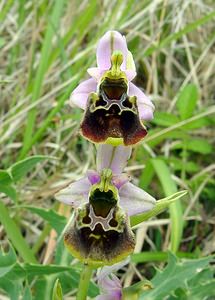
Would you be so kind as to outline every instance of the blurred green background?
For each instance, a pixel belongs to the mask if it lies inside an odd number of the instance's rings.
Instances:
[[[215,252],[214,218],[215,196],[214,173],[214,140],[215,42],[214,22],[215,18],[215,1],[187,0],[167,1],[87,1],[63,0],[49,1],[1,0],[0,5],[0,179],[0,233],[0,245],[6,252],[9,248],[8,237],[16,251],[8,253],[8,268],[18,260],[22,263],[54,263],[59,268],[68,261],[62,258],[62,242],[54,260],[53,255],[56,249],[55,237],[57,233],[59,239],[66,220],[70,215],[70,208],[59,205],[54,199],[53,194],[59,189],[84,175],[87,169],[95,169],[95,146],[79,136],[79,126],[82,115],[81,109],[69,107],[68,100],[71,92],[81,81],[89,77],[86,72],[87,68],[96,65],[95,51],[98,40],[107,30],[117,30],[126,36],[129,50],[133,53],[138,75],[133,82],[142,89],[152,98],[156,108],[154,120],[147,124],[149,134],[133,151],[132,157],[126,170],[131,176],[134,183],[159,199],[181,190],[187,190],[188,194],[156,218],[137,226],[137,239],[136,254],[132,258],[133,263],[125,272],[123,280],[125,286],[138,281],[143,275],[149,280],[154,274],[154,265],[161,268],[167,259],[167,249],[170,249],[180,257],[197,258],[210,255]],[[11,299],[17,299],[19,292],[23,299],[46,299],[41,287],[48,286],[46,279],[31,276],[56,273],[47,269],[40,273],[28,269],[26,264],[22,266],[24,275],[16,264],[19,272],[3,278],[0,282],[2,294],[7,293]],[[77,286],[80,266],[76,265],[76,274],[58,268],[59,272],[65,271],[63,289],[64,293],[70,293],[66,299],[71,299]],[[180,284],[172,290],[176,298],[167,299],[205,299],[203,295],[188,298]],[[210,272],[201,277],[211,284],[204,289],[209,295],[215,295]],[[96,286],[92,284],[90,291],[92,297],[98,293]],[[29,156],[37,155],[32,159],[28,160]],[[24,164],[16,163],[25,159]],[[14,288],[11,287],[10,282],[14,282]]]

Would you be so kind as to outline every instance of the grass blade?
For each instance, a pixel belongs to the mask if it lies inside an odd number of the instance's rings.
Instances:
[[[144,54],[145,57],[151,55],[154,51],[159,50],[163,48],[167,45],[171,43],[171,42],[180,38],[184,35],[194,30],[198,27],[202,25],[203,25],[211,20],[215,17],[215,11],[212,12],[205,16],[192,23],[191,23],[186,26],[181,30],[170,35],[166,38],[162,40],[159,44],[155,45],[152,46],[147,49]]]
[[[183,228],[182,209],[180,202],[177,200],[169,206],[170,211],[171,227],[171,242],[170,247],[171,251],[175,253],[178,249],[181,240]],[[152,159],[152,164],[159,179],[162,186],[164,192],[166,196],[170,196],[172,194],[177,192],[177,187],[175,183],[171,177],[171,174],[168,167],[164,161],[159,159]]]
[[[37,261],[31,250],[28,245],[27,245],[25,240],[21,234],[20,231],[17,226],[13,219],[11,218],[8,210],[2,202],[0,200],[0,221],[4,227],[8,237],[11,241],[13,245],[19,253],[22,258],[23,258],[25,262],[32,263],[37,263]]]
[[[33,87],[31,102],[35,102],[39,97],[41,92],[43,80],[48,67],[48,57],[50,56],[52,49],[51,45],[53,36],[54,36],[56,28],[58,28],[59,23],[64,4],[64,1],[60,0],[56,0],[53,9],[51,17],[47,28],[43,45],[42,50],[41,57],[35,80],[31,83]],[[24,136],[23,147],[20,155],[20,159],[25,157],[26,153],[29,148],[29,144],[31,140],[37,112],[35,108],[30,111],[29,112],[27,120],[26,128]]]

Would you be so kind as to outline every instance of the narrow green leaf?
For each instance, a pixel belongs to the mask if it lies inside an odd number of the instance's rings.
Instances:
[[[174,138],[178,137],[182,138],[184,133],[180,130],[176,131],[176,129],[183,129],[187,128],[188,125],[196,123],[199,120],[206,117],[206,116],[213,115],[215,112],[215,105],[209,107],[207,107],[205,111],[195,115],[188,119],[184,120],[169,127],[161,130],[159,129],[154,132],[156,133],[150,134],[144,139],[144,143],[147,143],[155,145],[162,141],[164,138],[169,137]],[[174,134],[170,135],[168,135],[172,133]],[[157,141],[158,139],[158,143]]]
[[[212,145],[206,140],[204,139],[197,139],[193,138],[184,142],[180,142],[176,144],[171,148],[174,149],[183,149],[183,147],[186,147],[187,150],[198,153],[204,154],[208,154],[212,153],[213,149]]]
[[[2,277],[0,281],[0,288],[6,292],[10,298],[12,300],[20,300],[20,294],[22,290],[23,287],[22,282],[21,280],[17,280],[13,281],[6,279],[8,278]]]
[[[60,110],[64,105],[66,100],[68,99],[71,92],[74,88],[75,84],[77,84],[77,81],[74,85],[74,86],[71,87],[62,95],[57,103],[57,104],[49,113],[45,120],[42,122],[40,127],[39,127],[31,140],[28,144],[27,143],[25,148],[23,148],[23,149],[21,157],[26,155],[27,153],[36,142],[40,139],[44,132],[46,130],[53,118]]]
[[[58,278],[55,282],[53,290],[52,299],[53,300],[63,300],[63,294],[61,285],[59,280]]]
[[[185,86],[181,92],[180,92],[177,100],[176,105],[178,109],[182,120],[186,119],[192,116],[198,100],[198,90],[195,84],[190,84],[186,86]]]
[[[141,223],[159,214],[169,207],[170,206],[176,201],[182,197],[187,194],[187,191],[179,191],[181,192],[174,193],[174,194],[163,199],[157,200],[156,203],[155,207],[151,210],[147,212],[138,215],[132,216],[130,218],[130,222],[132,227]]]
[[[145,57],[151,55],[154,51],[159,50],[163,48],[169,44],[173,41],[177,40],[187,33],[191,32],[200,26],[208,22],[214,18],[215,16],[215,11],[212,11],[212,12],[195,21],[194,22],[187,25],[182,29],[179,31],[169,35],[158,44],[152,46],[145,51],[144,55]]]
[[[148,188],[149,184],[150,184],[152,179],[154,175],[154,168],[153,168],[150,160],[148,160],[140,176],[139,183],[140,188],[144,189],[144,190]]]
[[[0,170],[0,185],[10,185],[13,181],[12,182],[12,177],[10,173],[6,170]]]
[[[181,162],[181,159],[174,156],[172,158],[168,159],[169,164],[171,165],[175,172],[176,171],[180,171],[184,168],[185,171],[189,173],[195,173],[199,171],[200,171],[200,167],[198,163],[192,161],[188,161],[184,166]]]
[[[155,114],[154,118],[152,122],[157,125],[167,127],[175,124],[179,122],[180,121],[178,117],[172,114],[165,112],[155,112]]]
[[[131,255],[131,261],[135,263],[154,262],[164,262],[168,260],[168,252],[154,251],[145,252],[135,253]],[[197,258],[197,255],[193,253],[181,252],[177,252],[176,254],[178,258]]]
[[[0,16],[0,23],[2,23],[6,18],[8,12],[11,8],[14,3],[13,0],[9,0],[4,3],[3,4],[1,7]]]
[[[13,186],[9,185],[0,184],[0,193],[4,193],[6,195],[14,201],[15,204],[17,200],[17,198],[16,190]]]
[[[199,129],[200,127],[200,129],[204,127],[212,125],[212,122],[210,121],[210,117],[205,117],[203,118],[202,118],[187,124],[188,125],[183,126],[183,129],[188,130]]]
[[[176,252],[178,249],[181,240],[183,228],[182,208],[180,202],[176,201],[170,205],[170,209],[171,229],[171,243],[170,247],[172,252]],[[175,183],[172,178],[169,169],[164,161],[159,159],[152,159],[152,163],[154,167],[156,173],[160,181],[165,194],[167,196],[177,192],[177,188]]]
[[[0,251],[0,277],[6,276],[4,275],[9,272],[14,266],[16,262],[16,254],[13,248],[11,247],[10,247],[8,252],[6,253],[5,253],[2,251]]]
[[[22,300],[32,300],[32,295],[30,287],[27,285],[24,291]]]
[[[8,171],[9,171],[12,177],[14,182],[18,181],[19,180],[23,177],[38,163],[51,158],[50,156],[35,155],[27,158],[23,160],[19,161],[13,165],[12,166]],[[52,159],[55,159],[53,156]]]
[[[52,45],[52,40],[59,28],[59,24],[65,1],[61,0],[55,0],[52,6],[53,8],[49,18],[44,40],[42,44],[42,49],[39,66],[35,78],[32,78],[33,84],[33,90],[32,95],[31,102],[35,102],[39,97],[41,93],[42,88],[42,84],[48,67],[48,60],[51,54],[52,50],[51,43]],[[22,151],[20,157],[23,158],[26,154],[26,150],[32,138],[33,130],[37,113],[36,107],[35,109],[30,110],[28,114],[26,127]]]
[[[63,216],[58,214],[53,210],[50,209],[48,210],[31,206],[21,206],[24,208],[29,210],[34,213],[35,213],[41,217],[48,222],[51,226],[51,227],[55,229],[58,234],[59,235],[60,235],[64,228],[67,222],[67,219]]]
[[[67,271],[72,271],[71,267],[67,266],[51,265],[31,264],[27,263],[21,264],[23,263],[16,263],[13,267],[13,269],[7,274],[7,278],[8,278],[11,280],[13,280],[17,278],[23,278],[35,276],[39,276],[55,274]]]
[[[27,245],[25,240],[21,234],[19,229],[14,221],[10,216],[8,209],[6,208],[2,202],[0,202],[0,221],[4,227],[8,237],[11,241],[13,245],[19,253],[23,259],[27,262],[36,263],[36,259],[28,245]]]

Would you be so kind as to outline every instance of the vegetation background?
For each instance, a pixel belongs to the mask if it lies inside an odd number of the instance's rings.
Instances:
[[[215,249],[214,218],[215,197],[214,172],[214,144],[215,38],[214,26],[215,16],[215,1],[190,0],[116,1],[38,0],[0,0],[0,7],[0,189],[0,299],[50,299],[55,281],[59,278],[65,299],[74,299],[78,284],[81,265],[69,256],[62,244],[62,231],[71,213],[70,208],[57,203],[53,196],[56,191],[84,175],[88,168],[95,168],[95,147],[79,136],[79,125],[82,114],[81,110],[68,106],[69,95],[79,82],[87,78],[86,68],[95,65],[95,51],[98,40],[107,30],[114,29],[126,35],[129,49],[133,54],[137,69],[135,83],[151,97],[156,107],[155,118],[148,124],[149,132],[144,141],[134,148],[127,170],[135,183],[159,199],[181,190],[187,190],[188,194],[157,217],[135,226],[137,241],[135,253],[131,258],[131,263],[119,274],[125,287],[147,278],[151,280],[156,289],[142,294],[139,299],[215,299],[215,285],[212,268],[209,264],[212,260]],[[95,297],[98,293],[98,287],[91,282],[88,296]],[[155,268],[163,270],[155,276]],[[177,256],[167,254],[168,248]],[[133,219],[133,225],[139,223]]]

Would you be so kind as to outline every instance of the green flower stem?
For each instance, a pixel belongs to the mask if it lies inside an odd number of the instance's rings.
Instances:
[[[78,290],[77,297],[76,299],[79,300],[86,300],[87,296],[88,289],[91,277],[93,270],[93,268],[88,265],[84,265],[84,267],[81,274]]]

